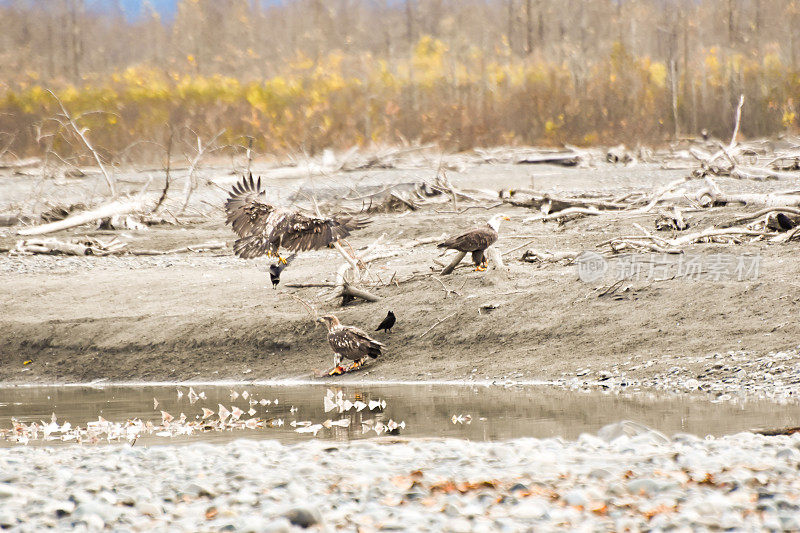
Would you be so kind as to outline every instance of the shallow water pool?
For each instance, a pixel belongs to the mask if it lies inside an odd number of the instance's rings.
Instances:
[[[546,386],[406,385],[265,385],[241,384],[221,386],[197,384],[164,386],[69,386],[0,388],[0,446],[84,443],[127,442],[138,446],[161,443],[222,442],[238,438],[269,439],[291,442],[313,439],[347,440],[390,436],[415,437],[451,437],[485,441],[525,437],[561,437],[569,439],[624,419],[636,421],[665,433],[691,433],[703,436],[728,434],[756,428],[800,426],[800,406],[780,406],[767,402],[748,402],[741,405],[643,393],[621,395],[567,391]]]

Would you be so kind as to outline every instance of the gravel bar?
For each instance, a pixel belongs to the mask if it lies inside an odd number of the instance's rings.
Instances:
[[[763,353],[748,351],[731,351],[724,354],[715,353],[698,356],[681,355],[670,357],[671,366],[664,371],[654,372],[649,377],[633,378],[625,372],[649,368],[655,361],[636,363],[629,360],[606,369],[594,370],[589,367],[578,369],[574,377],[553,380],[554,385],[570,390],[595,390],[599,388],[613,392],[632,391],[646,389],[679,394],[691,394],[708,397],[715,402],[745,402],[749,400],[766,400],[783,405],[800,403],[800,346],[788,350]]]
[[[571,442],[560,439],[529,439],[484,443],[455,440],[378,440],[347,443],[316,441],[284,446],[274,441],[239,440],[229,444],[143,447],[117,446],[0,449],[0,526],[25,531],[55,528],[173,531],[288,531],[304,527],[314,530],[490,531],[515,531],[565,529],[583,531],[680,529],[685,530],[800,530],[800,435],[771,437],[745,433],[714,439],[682,434],[670,438],[632,422],[621,422]]]

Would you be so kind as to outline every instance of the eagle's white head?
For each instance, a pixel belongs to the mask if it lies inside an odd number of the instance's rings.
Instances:
[[[340,323],[337,317],[333,315],[326,315],[318,318],[317,321],[323,323],[327,327],[328,331],[332,331],[335,328],[340,325]]]
[[[510,221],[510,218],[506,215],[501,213],[495,215],[488,220],[488,225],[497,232],[499,232],[499,228],[502,220]]]

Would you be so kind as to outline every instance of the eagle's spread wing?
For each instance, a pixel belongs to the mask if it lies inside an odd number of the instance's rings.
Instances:
[[[251,173],[235,185],[230,193],[225,206],[227,215],[226,221],[240,237],[234,244],[234,253],[243,258],[251,258],[266,254],[277,254],[280,246],[294,252],[324,248],[333,242],[348,236],[351,231],[365,227],[370,221],[349,216],[336,216],[328,218],[306,216],[299,212],[266,204],[266,192],[262,190],[260,178],[254,180]]]
[[[346,358],[353,360],[359,360],[368,356],[372,358],[376,358],[381,355],[381,351],[383,344],[371,338],[364,332],[359,329],[352,326],[343,326],[330,332],[328,338],[330,344],[334,351]]]
[[[256,182],[251,174],[235,184],[228,198],[225,207],[227,215],[225,224],[231,224],[235,233],[241,237],[245,237],[257,235],[264,235],[266,229],[269,216],[276,208],[266,202],[266,193],[262,190],[260,176]]]
[[[233,247],[234,253],[241,258],[248,259],[258,257],[268,252],[272,255],[277,254],[277,245],[262,234],[251,235],[235,240]]]
[[[282,232],[280,244],[288,250],[297,251],[303,251],[324,248],[330,244],[350,235],[351,231],[365,227],[370,221],[353,217],[335,217],[327,218],[311,217],[298,213],[294,213],[286,219],[286,224],[282,227],[276,228],[276,232]]]
[[[475,228],[455,237],[449,239],[438,245],[438,247],[454,249],[465,252],[472,252],[478,250],[484,250],[496,242],[498,238],[498,233],[488,225],[484,227]]]

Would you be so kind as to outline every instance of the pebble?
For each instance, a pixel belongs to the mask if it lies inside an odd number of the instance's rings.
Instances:
[[[143,514],[155,518],[160,517],[163,513],[161,507],[151,502],[142,502],[136,506],[138,511]]]
[[[571,441],[558,438],[478,442],[449,439],[406,440],[403,444],[360,441],[337,443],[336,461],[330,461],[329,442],[311,441],[285,445],[266,440],[240,440],[218,445],[199,443],[132,449],[127,445],[0,448],[0,465],[14,468],[15,479],[1,485],[0,526],[33,530],[44,529],[222,531],[294,531],[304,528],[338,530],[465,531],[574,530],[800,530],[800,479],[797,475],[800,435],[768,437],[746,432],[707,440],[684,434],[669,438],[638,423],[624,421]],[[415,471],[413,489],[406,482]]]
[[[662,371],[646,370],[652,366],[652,361],[640,365],[626,366],[629,372],[637,371],[639,375],[635,377],[604,369],[594,371],[594,378],[590,378],[590,369],[578,369],[572,378],[569,373],[563,373],[566,377],[553,381],[554,385],[571,390],[590,390],[598,388],[610,392],[619,392],[629,389],[649,389],[684,395],[685,393],[708,395],[713,402],[730,402],[737,403],[757,399],[768,400],[781,404],[797,404],[800,400],[800,346],[782,352],[757,353],[749,351],[732,351],[725,354],[714,353],[703,356],[682,355],[673,357],[681,365],[673,365]]]
[[[295,508],[286,512],[283,516],[287,518],[291,524],[299,526],[303,528],[307,528],[313,525],[319,524],[322,520],[320,514],[317,510],[308,508]]]
[[[569,505],[576,506],[583,506],[587,505],[588,501],[583,491],[582,490],[574,489],[564,494],[563,498],[565,502]]]
[[[18,524],[16,513],[9,509],[0,509],[0,527],[5,528],[9,528],[14,526]]]

